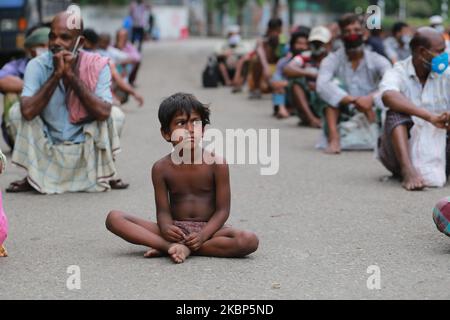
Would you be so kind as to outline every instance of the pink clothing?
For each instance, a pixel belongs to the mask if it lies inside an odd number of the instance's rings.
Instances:
[[[126,53],[127,53],[130,58],[134,60],[135,63],[140,62],[142,58],[140,53],[139,52],[133,44],[129,42],[127,42],[127,43],[123,49],[121,50]]]
[[[79,53],[79,66],[78,71],[79,77],[91,92],[95,92],[100,73],[109,62],[108,58],[103,57],[98,54],[81,51]],[[88,118],[89,114],[73,90],[70,90],[68,94],[68,105],[70,122],[74,124],[79,123]]]
[[[0,247],[1,247],[7,237],[8,231],[8,223],[3,207],[3,203],[2,194],[0,191]]]

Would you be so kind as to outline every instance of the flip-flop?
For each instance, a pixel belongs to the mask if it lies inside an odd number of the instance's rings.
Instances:
[[[29,192],[34,190],[33,188],[25,178],[25,179],[18,181],[12,182],[6,190],[7,193],[14,193]]]
[[[115,180],[110,180],[109,182],[112,189],[116,190],[120,190],[127,189],[129,186],[129,184],[122,181],[122,179],[117,179]]]

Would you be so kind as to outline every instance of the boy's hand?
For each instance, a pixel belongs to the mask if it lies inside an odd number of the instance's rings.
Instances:
[[[200,249],[200,248],[203,244],[205,240],[202,234],[200,233],[191,233],[186,239],[185,245],[192,251],[196,251]]]
[[[167,225],[167,226],[161,229],[161,233],[164,239],[171,242],[181,243],[185,241],[185,235],[183,231],[178,227],[174,225]]]

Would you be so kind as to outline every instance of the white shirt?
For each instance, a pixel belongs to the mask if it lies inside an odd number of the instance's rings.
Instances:
[[[322,99],[332,107],[338,107],[341,100],[348,95],[357,96],[365,96],[376,91],[380,80],[386,71],[391,68],[391,63],[384,57],[372,51],[364,50],[364,56],[356,70],[353,70],[352,65],[343,47],[339,51],[331,53],[323,60],[321,64],[317,81],[317,92]],[[336,82],[337,77],[341,82],[343,86],[339,86]]]
[[[387,91],[396,91],[401,93],[406,97],[414,104],[418,107],[425,108],[432,112],[439,113],[450,110],[450,69],[448,69],[441,75],[431,72],[424,86],[420,82],[412,62],[412,56],[403,61],[397,62],[394,67],[386,72],[380,84],[380,89],[381,95]]]

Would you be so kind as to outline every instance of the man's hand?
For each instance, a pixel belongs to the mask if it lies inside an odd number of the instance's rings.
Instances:
[[[372,95],[367,95],[369,96],[363,96],[356,99],[355,104],[356,108],[361,112],[367,112],[371,110],[373,108],[374,100]]]
[[[73,55],[71,52],[65,51],[63,52],[64,62],[64,76],[68,77],[74,75],[74,70],[77,59],[77,56]]]
[[[429,117],[428,121],[434,125],[436,127],[441,129],[445,129],[449,130],[449,117],[450,115],[446,113],[442,113],[441,115],[431,114]]]
[[[133,96],[136,100],[138,103],[139,107],[142,107],[144,103],[144,99],[141,95],[136,92],[133,95]]]
[[[172,224],[173,225],[168,225],[164,227],[161,229],[161,233],[164,239],[168,240],[167,241],[179,243],[184,243],[185,239],[185,235],[183,231],[178,227]]]
[[[186,239],[185,245],[192,251],[196,251],[200,249],[200,248],[203,244],[205,240],[202,234],[200,233],[191,233]]]
[[[64,53],[63,51],[59,51],[53,55],[54,73],[57,77],[61,78],[64,74],[65,63],[64,60]]]

